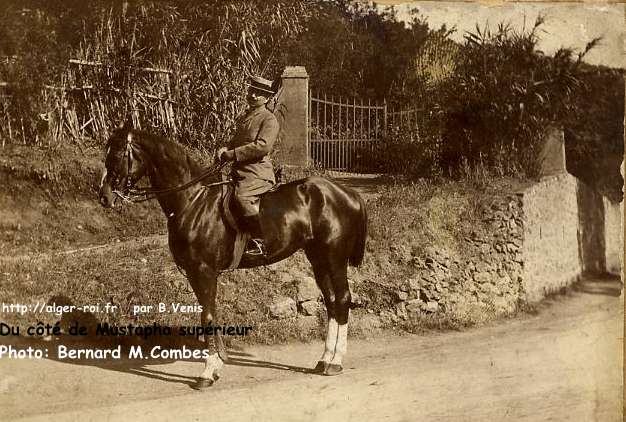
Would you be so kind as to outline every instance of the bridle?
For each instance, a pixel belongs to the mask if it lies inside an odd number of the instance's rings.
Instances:
[[[141,179],[143,175],[134,181],[131,173],[132,167],[132,137],[129,135],[126,146],[126,150],[124,154],[127,161],[127,166],[126,185],[123,191],[116,189],[111,192],[125,202],[134,203],[139,203],[154,199],[161,195],[166,195],[181,191],[188,188],[201,181],[220,172],[227,163],[222,163],[212,167],[198,176],[183,184],[174,187],[163,189],[153,189],[147,188],[133,189],[135,183]],[[232,183],[232,179],[228,179],[204,185],[203,186],[207,188]]]

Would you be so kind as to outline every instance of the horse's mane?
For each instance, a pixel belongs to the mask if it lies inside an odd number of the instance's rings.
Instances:
[[[139,143],[157,147],[161,150],[159,152],[168,156],[177,161],[186,163],[192,174],[198,174],[204,171],[206,169],[194,159],[190,153],[184,146],[176,142],[170,140],[162,136],[142,130],[133,130],[132,132],[136,139],[140,139]]]

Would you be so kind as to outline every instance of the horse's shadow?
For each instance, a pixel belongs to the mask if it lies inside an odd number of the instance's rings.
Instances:
[[[306,374],[313,374],[314,372],[312,368],[308,368],[275,362],[254,359],[248,358],[234,357],[230,357],[227,363],[227,365],[247,367],[264,368],[271,369],[289,371]]]
[[[31,348],[35,350],[48,350],[44,359],[75,365],[96,367],[107,370],[140,376],[159,381],[182,384],[192,387],[196,382],[196,377],[155,368],[151,366],[163,365],[179,361],[203,363],[204,359],[175,359],[155,358],[148,355],[141,359],[134,359],[128,358],[131,346],[141,346],[142,350],[149,350],[153,347],[158,346],[170,349],[180,349],[183,345],[193,349],[202,349],[204,344],[196,339],[169,338],[163,342],[159,342],[158,338],[151,341],[139,341],[133,338],[131,342],[127,337],[120,339],[107,340],[81,337],[63,336],[45,339],[40,337],[10,336],[3,338],[3,344],[9,345],[19,350]],[[305,374],[313,373],[312,369],[308,368],[257,359],[245,351],[227,348],[229,358],[225,364],[234,366],[262,368],[287,371]],[[58,349],[60,345],[73,349],[114,349],[121,346],[121,358],[91,359],[75,359],[59,358]]]

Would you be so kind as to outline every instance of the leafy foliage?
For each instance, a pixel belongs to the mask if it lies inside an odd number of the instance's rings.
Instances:
[[[412,178],[428,178],[436,176],[441,172],[439,167],[439,151],[440,145],[429,142],[433,139],[421,139],[406,132],[402,132],[393,134],[386,139],[383,145],[377,153],[381,161],[379,171],[383,171],[398,174],[403,174]]]
[[[259,73],[271,78],[267,72],[279,46],[288,38],[302,32],[303,22],[315,11],[315,5],[305,1],[265,0],[192,2],[184,0],[157,2],[140,0],[132,2],[122,1],[68,2],[68,11],[64,11],[61,1],[47,3],[31,0],[29,12],[38,17],[39,24],[26,20],[18,24],[10,23],[11,16],[21,10],[18,2],[3,18],[8,35],[1,49],[9,55],[15,49],[20,58],[54,57],[54,52],[59,55],[57,65],[39,73],[27,62],[15,72],[37,82],[39,88],[22,97],[34,104],[44,84],[58,82],[70,89],[58,97],[63,110],[76,104],[84,116],[71,116],[79,125],[88,124],[96,106],[105,126],[116,126],[138,103],[135,92],[147,93],[153,99],[168,98],[169,104],[176,105],[175,122],[147,118],[141,123],[153,130],[175,135],[181,142],[210,152],[227,138],[236,116],[242,110],[247,76]],[[136,70],[142,67],[169,69],[170,79],[151,77]],[[28,37],[31,28],[39,28],[36,34],[49,36],[43,44],[16,42],[21,37]],[[67,60],[72,56],[96,64],[91,67],[70,68],[64,73]],[[147,110],[158,106],[155,101],[143,101],[142,107]]]
[[[458,44],[448,38],[451,33],[453,33],[444,27],[430,35],[420,50],[415,60],[415,69],[420,80],[426,87],[426,89],[432,89],[451,77],[456,70],[460,48]]]
[[[22,132],[24,140],[36,131],[36,123],[30,118],[45,111],[45,107],[39,99],[45,82],[52,79],[58,74],[63,62],[67,60],[62,50],[55,48],[62,34],[55,33],[58,23],[58,16],[45,14],[25,7],[18,2],[8,1],[0,11],[0,82],[3,82],[4,88],[0,88],[1,99],[0,106],[0,136],[9,131],[9,127]],[[13,112],[8,116],[8,110]]]
[[[284,39],[298,34],[302,29],[302,22],[310,12],[303,1],[293,2],[282,0],[260,1],[250,0],[245,2],[229,1],[191,2],[187,1],[165,2],[138,1],[130,4],[121,16],[113,14],[110,9],[102,10],[94,37],[86,39],[80,52],[81,58],[103,62],[113,69],[112,82],[122,87],[137,86],[149,91],[151,84],[126,71],[129,65],[163,68],[172,70],[172,77],[166,88],[177,107],[176,117],[177,137],[181,142],[210,152],[227,138],[236,117],[242,111],[246,80],[250,74],[264,74],[271,78],[266,72],[277,47]],[[153,127],[157,131],[165,128]]]
[[[550,126],[565,127],[568,170],[616,201],[621,199],[622,180],[618,170],[623,154],[624,79],[622,71],[584,64],[582,60],[587,52],[600,43],[599,38],[590,42],[584,51],[577,54],[564,47],[550,57],[537,50],[538,35],[544,22],[541,16],[528,31],[517,31],[502,23],[494,30],[477,27],[473,33],[468,33],[462,46],[448,39],[450,32],[444,28],[430,34],[415,58],[415,68],[421,88],[417,89],[415,98],[427,112],[417,134],[411,131],[391,132],[376,154],[386,171],[398,172],[415,177],[432,177],[440,174],[472,180],[486,181],[495,176],[535,176],[537,172],[537,149]]]
[[[572,50],[561,48],[551,58],[537,51],[538,31],[544,20],[540,17],[529,31],[519,32],[501,23],[493,33],[488,27],[467,33],[455,74],[444,83],[439,90],[442,106],[446,108],[443,136],[445,140],[442,155],[443,165],[452,173],[459,169],[462,159],[468,159],[471,165],[486,158],[489,167],[500,169],[503,174],[520,172],[530,176],[536,174],[536,149],[548,126],[564,124],[575,103],[574,99],[582,85],[579,64],[587,50],[575,58]],[[594,41],[587,48],[593,48]]]
[[[319,1],[317,13],[308,21],[304,32],[298,37],[289,40],[281,50],[277,65],[282,66],[297,63],[305,66],[310,76],[313,89],[345,97],[356,96],[367,97],[382,101],[385,97],[402,104],[414,96],[413,90],[417,85],[418,78],[413,69],[413,63],[418,52],[430,34],[427,23],[420,18],[416,8],[410,12],[411,20],[407,24],[399,20],[396,10],[390,7],[382,8],[373,5],[344,0]]]
[[[410,23],[400,22],[396,10],[348,0],[236,0],[196,2],[187,0],[157,1],[6,0],[0,15],[0,79],[12,83],[12,108],[26,120],[50,108],[50,91],[41,102],[44,84],[95,85],[110,94],[93,94],[91,104],[100,103],[106,126],[115,125],[131,110],[140,106],[134,91],[171,99],[176,121],[165,123],[144,113],[142,124],[155,131],[162,131],[199,150],[209,152],[229,138],[235,117],[244,107],[245,78],[254,72],[274,79],[285,65],[305,65],[313,89],[339,96],[369,98],[398,107],[426,110],[418,129],[387,131],[382,150],[375,151],[385,170],[403,172],[418,177],[433,175],[460,176],[471,174],[534,175],[537,144],[549,125],[565,126],[569,171],[586,180],[597,182],[616,199],[620,193],[617,170],[623,151],[623,72],[582,64],[585,54],[600,41],[595,39],[578,55],[565,47],[549,57],[536,49],[544,20],[540,16],[530,29],[518,31],[503,23],[494,29],[477,27],[461,44],[451,41],[446,26],[433,31],[415,9],[410,12]],[[69,57],[102,63],[88,72],[66,70]],[[154,77],[132,70],[142,67],[171,69],[170,77]],[[64,110],[79,96],[69,92],[56,99],[54,106]],[[143,111],[154,108],[155,102],[143,99]],[[87,118],[77,119],[79,126],[87,123]]]

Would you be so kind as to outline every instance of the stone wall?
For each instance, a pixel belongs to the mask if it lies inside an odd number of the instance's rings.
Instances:
[[[357,326],[376,327],[402,324],[424,316],[442,316],[456,322],[469,323],[492,319],[515,312],[521,304],[531,304],[578,281],[584,271],[620,273],[622,252],[621,204],[613,204],[569,174],[560,174],[547,177],[522,189],[518,193],[486,195],[476,202],[479,206],[471,220],[460,220],[453,233],[455,237],[444,245],[434,243],[424,248],[411,248],[409,239],[399,238],[392,247],[391,259],[388,264],[348,270],[355,309],[353,316]],[[305,267],[300,275],[292,279],[296,293],[291,300],[281,296],[270,310],[270,315],[276,319],[296,314],[301,318],[314,320],[323,310],[318,291],[309,269]],[[438,198],[450,209],[466,200],[457,195],[456,203],[453,197]],[[377,259],[386,255],[384,250],[371,250],[367,258],[370,262],[387,261]],[[403,267],[401,272],[393,270],[394,264]],[[426,215],[427,203],[421,211]],[[396,278],[400,272],[404,278]]]
[[[515,194],[489,198],[480,211],[480,221],[473,222],[472,228],[463,239],[457,239],[460,246],[458,253],[429,246],[422,255],[405,257],[416,267],[414,276],[400,285],[394,293],[395,309],[381,311],[382,322],[394,322],[400,319],[405,319],[413,313],[450,313],[465,319],[472,310],[477,310],[489,317],[508,314],[516,310],[520,303],[536,303],[547,295],[558,291],[579,280],[585,271],[595,273],[607,271],[620,274],[623,254],[622,206],[611,202],[569,174],[561,174],[546,177]]]
[[[459,253],[429,246],[422,255],[413,257],[412,262],[416,269],[414,276],[399,286],[395,293],[396,304],[394,309],[396,316],[405,319],[412,313],[430,313],[445,312],[452,313],[462,319],[467,317],[474,309],[491,316],[512,313],[516,308],[519,296],[519,285],[522,274],[522,258],[521,251],[523,234],[521,200],[515,195],[493,198],[489,204],[483,204],[481,211],[481,221],[474,225],[463,239],[459,239]],[[394,320],[393,312],[389,312],[388,318]]]
[[[444,247],[429,246],[417,252],[402,247],[403,241],[399,239],[396,249],[398,264],[412,268],[412,275],[403,280],[390,280],[385,267],[349,269],[350,288],[355,309],[352,315],[357,327],[361,326],[360,320],[366,321],[367,326],[393,325],[412,320],[415,316],[448,315],[454,320],[465,323],[492,319],[515,312],[518,306],[523,275],[523,256],[524,218],[521,195],[509,194],[498,196],[492,196],[482,204],[478,213],[480,221],[463,221],[464,237],[455,239],[455,245],[451,250]],[[289,318],[297,314],[299,319],[313,318],[323,311],[319,290],[316,286],[308,265],[303,261],[303,266],[297,269],[291,266],[281,271],[279,263],[272,267],[285,273],[276,277],[295,286],[294,297],[277,296],[269,305],[269,315],[276,319]],[[371,252],[367,259],[376,260],[376,252]]]
[[[615,203],[603,197],[605,232],[605,271],[615,274],[621,274],[622,264],[624,254],[623,245],[623,230],[622,225],[623,207],[623,203]]]
[[[490,198],[489,203],[484,203],[480,212],[481,222],[474,222],[473,229],[463,239],[459,239],[460,255],[434,247],[427,248],[421,256],[407,257],[416,267],[414,277],[405,281],[395,292],[395,310],[386,311],[381,314],[386,319],[406,318],[407,313],[423,313],[450,312],[463,316],[471,307],[497,316],[513,312],[520,303],[536,303],[546,296],[576,282],[584,272],[620,272],[622,251],[621,206],[610,202],[569,174],[560,174],[546,177],[515,194]]]
[[[520,192],[524,214],[523,266],[520,299],[531,303],[542,299],[546,294],[557,291],[577,280],[582,272],[581,259],[579,249],[579,216],[578,209],[577,180],[569,174],[548,177]]]

